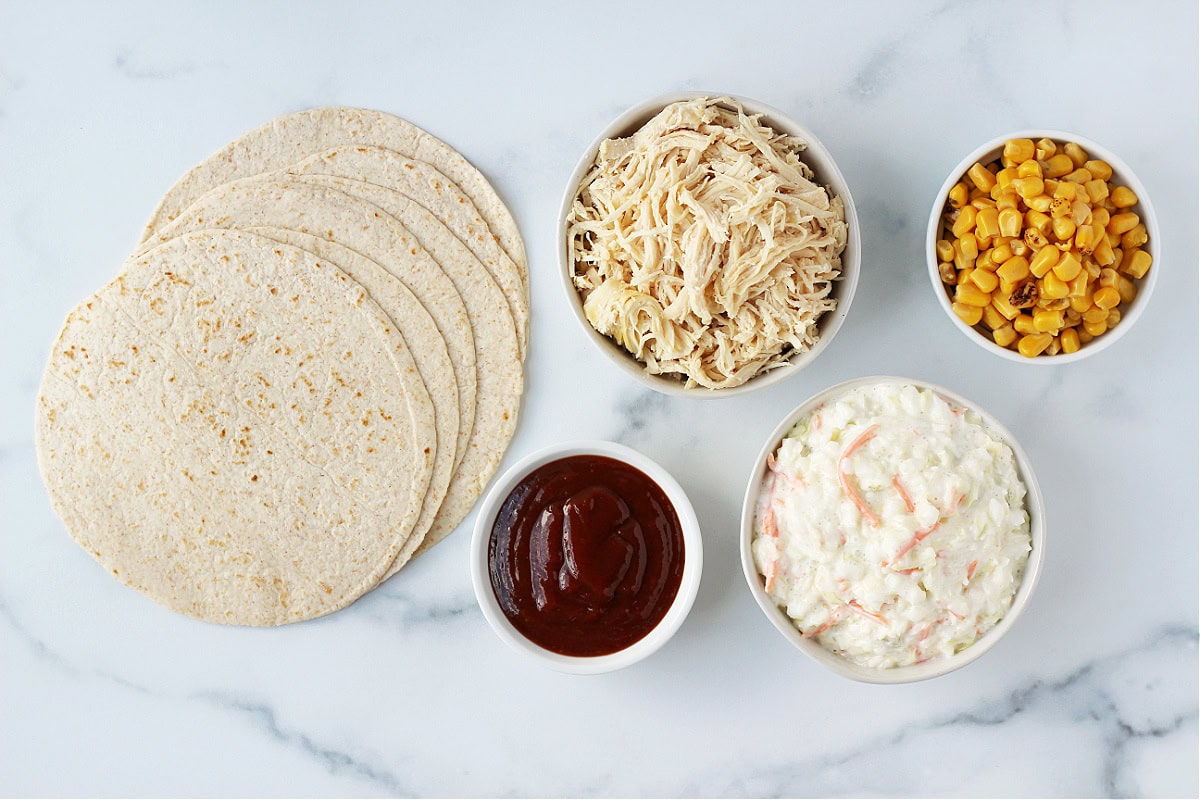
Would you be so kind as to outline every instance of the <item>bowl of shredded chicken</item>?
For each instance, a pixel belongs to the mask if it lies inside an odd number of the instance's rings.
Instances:
[[[857,283],[859,251],[858,225],[848,187],[830,154],[812,133],[777,110],[743,98],[684,94],[657,98],[630,109],[604,131],[583,156],[565,192],[559,227],[562,274],[573,308],[594,342],[625,370],[661,392],[696,395],[729,394],[760,388],[804,367],[829,343],[845,318]]]
[[[1044,515],[1040,491],[1029,462],[1010,433],[977,406],[943,388],[910,379],[874,377],[848,382],[816,395],[789,415],[774,432],[754,469],[743,509],[743,568],[757,600],[774,624],[801,649],[848,677],[878,683],[908,682],[944,674],[981,656],[1010,627],[1032,591],[1040,569],[1044,538]]]

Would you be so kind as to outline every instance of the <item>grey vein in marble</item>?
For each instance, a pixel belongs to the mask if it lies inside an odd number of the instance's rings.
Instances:
[[[440,631],[445,625],[467,619],[478,613],[478,607],[472,595],[463,595],[440,599],[424,600],[409,591],[389,588],[389,581],[359,600],[356,606],[371,622],[384,623],[398,629],[408,629],[425,626],[433,626]]]
[[[652,390],[642,390],[633,396],[622,400],[617,407],[623,426],[614,434],[613,439],[621,444],[632,445],[637,441],[640,435],[648,429],[653,421],[665,415],[669,405],[667,396]]]

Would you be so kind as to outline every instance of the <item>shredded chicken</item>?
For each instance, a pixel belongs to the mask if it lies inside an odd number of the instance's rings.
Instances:
[[[603,141],[595,163],[581,183],[567,221],[574,284],[584,299],[584,313],[591,324],[643,362],[651,374],[678,374],[688,385],[719,389],[741,385],[759,373],[783,365],[793,353],[811,348],[818,339],[817,318],[835,307],[831,283],[839,275],[847,234],[843,202],[812,181],[813,171],[798,158],[806,142],[773,131],[728,98],[701,98],[669,105],[629,138]]]

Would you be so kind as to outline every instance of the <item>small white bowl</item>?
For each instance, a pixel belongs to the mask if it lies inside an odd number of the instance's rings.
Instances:
[[[842,676],[865,683],[892,684],[916,682],[946,674],[973,662],[993,647],[1013,625],[1027,605],[1039,579],[1045,548],[1045,510],[1042,494],[1028,458],[1014,437],[993,417],[973,402],[941,386],[924,381],[894,376],[874,376],[850,380],[826,389],[811,397],[786,416],[774,430],[760,451],[751,473],[743,503],[740,533],[741,560],[745,579],[760,608],[780,633],[796,647],[825,667]],[[754,562],[751,547],[757,501],[766,472],[766,457],[775,451],[785,435],[795,424],[821,404],[852,389],[879,384],[911,385],[933,391],[954,404],[971,409],[980,415],[988,429],[1011,448],[1016,459],[1018,473],[1027,490],[1025,505],[1030,517],[1032,546],[1020,586],[1008,611],[1000,622],[969,647],[949,658],[889,669],[875,669],[856,664],[828,650],[815,640],[803,637],[783,610],[777,606],[767,593]]]
[[[560,209],[557,229],[559,270],[570,308],[589,338],[610,361],[628,375],[652,389],[670,395],[693,397],[730,397],[761,389],[795,374],[813,362],[832,340],[847,316],[860,277],[861,243],[858,218],[848,185],[831,154],[810,130],[777,109],[749,98],[709,92],[681,92],[661,95],[633,106],[602,130],[584,152],[566,185]],[[608,337],[595,330],[585,317],[581,298],[572,281],[573,266],[569,252],[566,220],[584,177],[593,165],[600,146],[606,139],[630,136],[669,104],[701,97],[729,97],[739,103],[748,114],[761,114],[763,122],[777,131],[801,138],[808,143],[802,159],[814,171],[814,182],[828,187],[843,200],[847,227],[847,243],[842,255],[841,275],[833,284],[831,295],[837,302],[836,308],[821,317],[818,324],[820,334],[817,343],[806,352],[793,355],[788,364],[760,374],[739,386],[718,391],[701,387],[688,388],[676,377],[649,374],[642,363]]]
[[[575,674],[595,674],[613,671],[629,666],[647,657],[666,643],[680,627],[691,609],[699,587],[703,565],[703,547],[700,527],[691,503],[679,483],[661,466],[646,456],[626,446],[604,441],[576,441],[549,446],[524,457],[505,472],[493,485],[482,502],[475,525],[470,550],[470,572],[475,595],[485,618],[500,639],[513,649],[556,671]],[[684,561],[680,584],[674,600],[659,624],[641,639],[624,649],[600,656],[580,657],[562,655],[535,644],[518,631],[503,613],[493,589],[489,573],[488,552],[492,526],[504,501],[519,482],[538,467],[560,459],[580,455],[606,456],[629,465],[641,471],[661,488],[674,508],[682,530]]]
[[[1080,360],[1096,354],[1112,345],[1126,334],[1141,316],[1153,292],[1161,266],[1160,260],[1161,250],[1158,220],[1145,187],[1126,163],[1112,151],[1098,143],[1076,134],[1054,130],[1023,130],[997,137],[985,143],[967,156],[952,170],[935,199],[927,227],[926,249],[928,270],[939,304],[956,327],[982,348],[1005,359],[1019,363],[1043,365],[1059,365]],[[1111,183],[1127,186],[1135,192],[1140,202],[1130,209],[1138,214],[1147,231],[1149,239],[1141,248],[1151,254],[1153,260],[1149,271],[1143,279],[1136,281],[1138,292],[1133,302],[1122,306],[1122,318],[1118,325],[1071,354],[1062,353],[1052,356],[1040,355],[1034,358],[1027,358],[1012,350],[999,346],[989,337],[969,326],[952,311],[950,296],[939,275],[936,245],[941,228],[941,219],[951,188],[966,176],[967,170],[977,162],[986,164],[999,158],[1005,142],[1011,139],[1026,138],[1037,140],[1044,137],[1061,144],[1072,141],[1083,147],[1090,157],[1104,160],[1113,168]]]

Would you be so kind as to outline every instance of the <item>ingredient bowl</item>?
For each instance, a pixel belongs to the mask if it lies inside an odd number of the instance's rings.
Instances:
[[[1158,220],[1145,187],[1124,161],[1104,146],[1076,134],[1051,130],[1025,130],[996,137],[970,153],[952,170],[935,199],[928,223],[926,242],[927,264],[936,299],[953,324],[979,346],[1007,360],[1041,365],[1069,363],[1094,355],[1115,343],[1133,327],[1149,302],[1161,268]],[[943,217],[964,203],[963,189],[978,190],[981,204],[996,203],[983,223],[983,208],[976,208],[962,228],[971,231],[956,237]],[[998,198],[1005,184],[983,168],[1002,159],[1007,142],[1029,140],[1007,152],[1023,164],[1006,171],[1005,180],[1018,179],[1023,183],[1006,185],[1029,191]],[[1076,206],[1077,201],[1100,214],[1103,225],[1092,228],[1093,215]],[[1054,155],[1038,149],[1043,138],[1056,143]],[[1116,187],[1125,187],[1137,197],[1116,193]],[[1006,211],[1014,197],[1020,201],[1017,209]],[[1033,157],[1019,151],[1029,149],[1034,142]],[[1088,166],[1095,165],[1089,187]],[[1102,293],[1104,285],[1120,290]]]
[[[1028,458],[1012,435],[991,416],[970,401],[942,387],[927,382],[898,377],[879,376],[856,379],[829,388],[811,397],[786,416],[775,428],[760,451],[751,472],[743,504],[740,534],[740,548],[744,577],[761,610],[781,634],[796,647],[825,667],[845,677],[868,683],[890,684],[920,681],[948,673],[974,661],[995,645],[1012,626],[1025,608],[1038,580],[1044,555],[1045,535],[1045,513],[1041,493]],[[981,427],[988,437],[1008,445],[1014,457],[1016,477],[1025,487],[1024,509],[1029,518],[1030,551],[1011,605],[998,622],[965,648],[944,656],[930,657],[923,662],[885,668],[861,665],[828,649],[815,638],[804,637],[794,622],[766,591],[764,578],[756,565],[752,548],[759,499],[774,462],[774,454],[794,426],[831,402],[845,397],[847,392],[866,387],[898,387],[907,385],[933,393],[949,403],[956,416],[966,421],[962,408],[979,415],[975,428]],[[871,616],[855,596],[844,609],[833,607],[829,618],[833,621],[838,610],[852,611]],[[886,597],[898,579],[881,572]],[[914,504],[897,481],[896,489],[912,515]],[[928,576],[916,570],[906,570],[896,575],[918,573],[923,588],[933,574],[933,567]],[[929,539],[938,549],[934,559],[942,558],[942,543]],[[973,564],[966,570],[966,580],[971,580],[975,568]],[[825,410],[826,418],[837,413],[836,403],[834,408]],[[803,483],[807,475],[799,474],[790,478]],[[844,486],[846,481],[838,462],[838,475]],[[853,524],[838,516],[842,526]],[[989,580],[981,568],[980,580]],[[849,448],[852,452],[859,444],[851,442]],[[921,556],[920,551],[913,551],[911,558]],[[932,600],[941,600],[930,593],[927,599]],[[857,481],[857,475],[852,474],[848,480]],[[917,597],[917,603],[924,602],[926,597]],[[887,570],[887,564],[881,564],[879,570]],[[863,442],[871,436],[869,428]],[[932,527],[937,529],[945,517]],[[961,592],[965,598],[966,581]],[[913,542],[924,540],[919,535]],[[901,553],[909,552],[910,544]]]
[[[584,152],[567,183],[560,208],[557,232],[560,276],[568,304],[588,338],[618,369],[652,389],[668,394],[691,397],[726,397],[762,389],[798,372],[814,361],[836,335],[849,311],[859,276],[861,247],[858,220],[848,185],[830,153],[812,132],[777,109],[750,99],[710,93],[686,92],[659,96],[633,106],[601,131]],[[814,172],[812,181],[843,201],[846,227],[846,243],[841,255],[840,277],[833,281],[830,296],[836,300],[836,307],[822,314],[816,322],[817,341],[802,352],[794,352],[784,365],[764,370],[740,385],[714,389],[687,385],[680,377],[650,373],[642,362],[611,338],[597,331],[585,316],[582,296],[573,283],[574,266],[570,249],[568,218],[584,179],[595,163],[604,140],[631,136],[670,104],[701,98],[723,98],[738,102],[748,115],[762,115],[761,122],[777,132],[800,138],[808,144],[799,156]]]
[[[481,504],[470,548],[472,585],[481,610],[498,637],[510,647],[552,669],[565,673],[592,674],[617,670],[644,659],[668,641],[683,623],[698,591],[703,565],[703,548],[699,524],[685,491],[667,471],[643,454],[622,445],[601,441],[578,441],[549,446],[518,461],[495,482]],[[673,580],[678,580],[673,599],[668,601]],[[660,515],[647,523],[647,509]],[[663,533],[676,526],[678,534]]]

